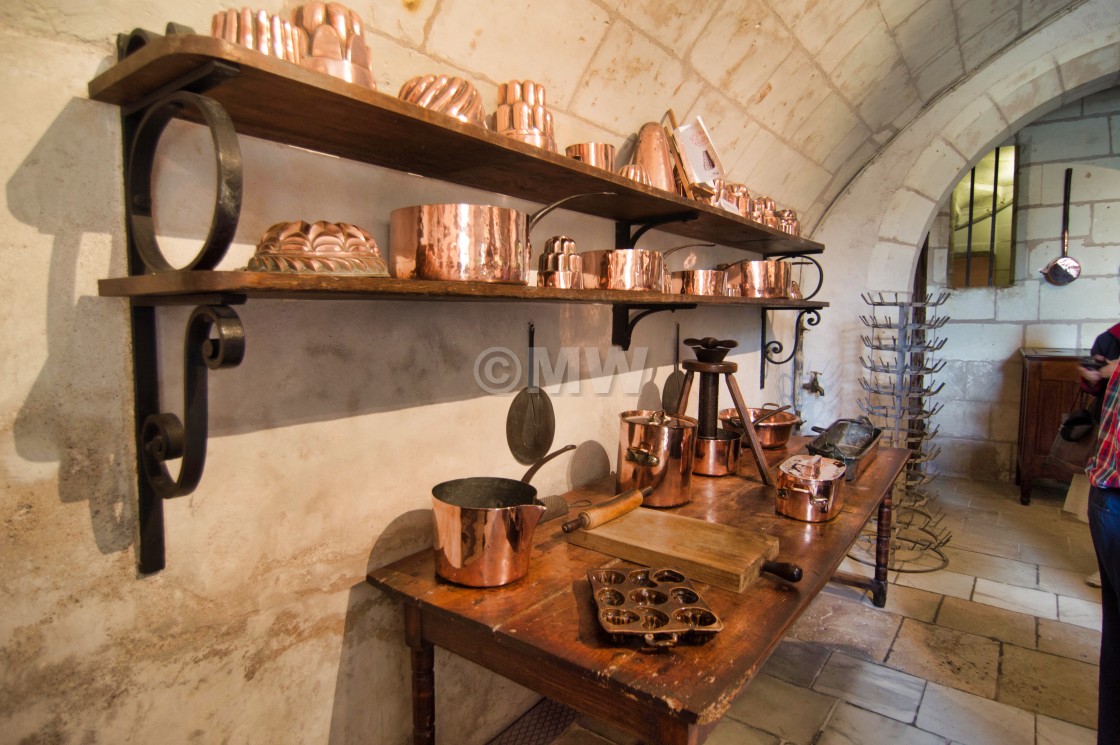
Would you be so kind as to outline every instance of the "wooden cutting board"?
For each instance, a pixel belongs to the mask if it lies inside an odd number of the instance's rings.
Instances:
[[[775,559],[779,550],[778,539],[732,527],[647,508],[639,508],[590,530],[576,530],[569,535],[570,542],[636,563],[652,566],[669,566],[681,570],[689,579],[741,592],[758,578],[763,561]]]

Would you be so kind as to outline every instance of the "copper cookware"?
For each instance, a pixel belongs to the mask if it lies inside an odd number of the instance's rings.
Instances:
[[[754,426],[760,446],[764,449],[778,449],[784,447],[788,442],[795,426],[803,422],[794,414],[772,408],[763,407],[761,408],[748,408],[746,413]],[[719,418],[724,427],[741,435],[745,432],[737,410],[732,407],[719,411]],[[764,420],[758,421],[761,416],[767,416]]]
[[[431,204],[401,208],[390,212],[390,248],[398,273],[405,270],[397,257],[415,256],[414,276],[418,279],[452,281],[476,281],[493,283],[526,284],[531,250],[529,234],[533,226],[545,215],[570,200],[587,195],[575,195],[553,203],[530,215],[510,208],[468,204]]]
[[[300,30],[278,15],[272,15],[264,11],[254,11],[248,8],[224,10],[212,16],[211,35],[231,43],[247,47],[263,54],[294,63],[299,64],[306,53],[306,34],[301,37]]]
[[[676,189],[670,152],[668,138],[663,127],[658,122],[649,122],[640,127],[633,162],[644,170],[649,177],[649,186],[675,193]]]
[[[301,221],[274,224],[264,233],[253,256],[248,263],[247,270],[263,272],[339,274],[389,277],[388,268],[373,237],[362,228],[346,223],[332,223],[321,221],[311,224]]]
[[[674,294],[697,295],[709,295],[722,296],[726,294],[725,281],[725,271],[715,269],[694,269],[690,270],[675,271],[671,273],[671,286],[669,290]]]
[[[583,267],[583,288],[597,289],[664,292],[664,259],[660,252],[644,249],[624,248],[620,249],[589,251],[581,254]]]
[[[843,508],[843,494],[842,489],[846,467],[843,462],[815,455],[793,455],[780,465],[776,488],[776,511],[785,516],[808,522],[820,522],[833,519]]]
[[[568,146],[565,150],[566,155],[574,160],[603,169],[609,172],[614,172],[615,149],[613,145],[606,143],[581,143]]]
[[[398,95],[400,99],[455,118],[461,121],[487,128],[486,117],[480,93],[472,84],[462,78],[429,74],[412,78],[402,86]]]
[[[306,51],[299,63],[304,67],[375,90],[376,84],[372,68],[372,60],[365,42],[362,21],[356,13],[337,3],[312,2],[295,9],[294,24],[299,30],[301,37],[306,39]]]
[[[737,473],[739,460],[741,452],[741,434],[725,429],[717,429],[714,437],[697,437],[696,444],[696,453],[693,468],[694,473],[707,476],[724,476]]]
[[[790,296],[792,279],[791,266],[788,261],[774,260],[748,260],[735,263],[726,267],[726,285],[740,287],[742,296],[752,298],[786,298]]]
[[[648,172],[643,166],[636,164],[630,164],[621,167],[618,171],[618,175],[633,181],[644,186],[652,186],[653,182]]]
[[[544,250],[539,258],[537,281],[537,286],[568,289],[572,288],[579,289],[583,288],[582,257],[576,251],[576,242],[567,236],[560,235],[549,238],[546,242]]]
[[[617,491],[652,487],[652,491],[645,497],[644,504],[650,507],[674,507],[690,501],[691,478],[695,456],[695,435],[698,421],[691,417],[669,414],[663,411],[631,410],[620,413],[620,434],[617,464]]]
[[[530,80],[503,82],[498,89],[498,106],[495,112],[495,130],[499,133],[552,152],[558,151],[553,128],[553,118],[546,106],[546,92],[544,86]]]

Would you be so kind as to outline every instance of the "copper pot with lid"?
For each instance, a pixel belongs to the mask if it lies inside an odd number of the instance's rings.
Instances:
[[[817,455],[798,454],[780,464],[776,487],[776,511],[780,514],[806,522],[824,522],[837,516],[843,507],[843,486],[846,467],[843,462]]]
[[[691,477],[695,455],[695,440],[697,420],[691,417],[650,410],[631,410],[620,413],[620,435],[617,466],[617,492],[651,487],[652,491],[645,497],[644,505],[651,507],[673,507],[690,502]]]

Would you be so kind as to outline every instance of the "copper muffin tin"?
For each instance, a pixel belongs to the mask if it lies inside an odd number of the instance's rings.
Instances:
[[[588,577],[597,608],[597,615],[602,628],[618,640],[637,637],[649,647],[671,647],[682,641],[706,641],[723,628],[723,623],[702,598],[689,580],[677,569],[666,567],[652,567],[632,570],[605,568],[589,570]]]

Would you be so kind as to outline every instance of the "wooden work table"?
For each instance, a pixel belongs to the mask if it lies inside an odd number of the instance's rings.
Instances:
[[[774,489],[761,483],[753,463],[744,463],[738,476],[719,478],[692,477],[692,502],[674,509],[681,515],[744,528],[780,539],[779,560],[800,563],[805,573],[800,583],[791,584],[765,573],[742,593],[697,583],[697,589],[725,626],[705,644],[686,643],[656,652],[643,651],[637,641],[616,642],[600,628],[587,576],[589,568],[634,566],[605,554],[569,544],[560,518],[538,525],[528,576],[505,587],[478,589],[456,586],[436,577],[432,550],[426,550],[369,573],[368,582],[403,601],[406,641],[412,654],[414,743],[435,743],[433,649],[437,645],[585,714],[611,722],[655,745],[699,745],[758,671],[799,616],[830,579],[871,588],[877,606],[885,603],[891,505],[890,489],[910,454],[904,449],[882,448],[857,481],[844,484],[844,510],[826,523],[805,523],[776,515]],[[876,579],[835,576],[836,569],[875,510],[879,510]],[[565,494],[570,503],[578,499],[605,500],[613,494],[613,479]],[[765,451],[771,468],[802,447],[809,438],[794,438],[789,450]]]

